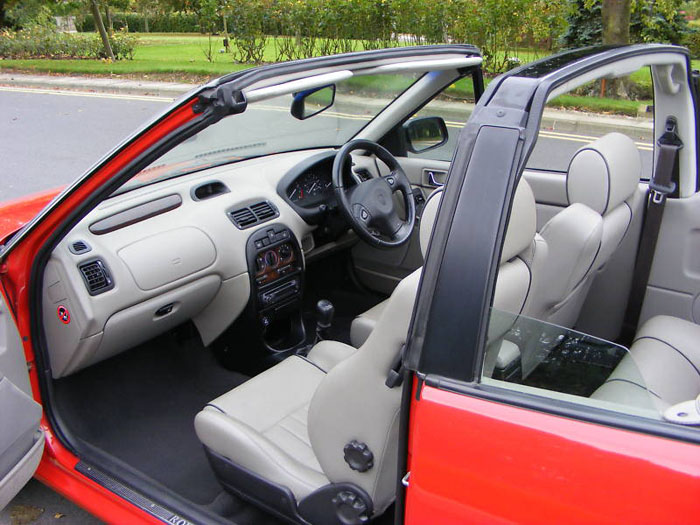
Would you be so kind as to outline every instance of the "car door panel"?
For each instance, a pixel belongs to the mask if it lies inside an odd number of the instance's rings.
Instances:
[[[493,402],[427,386],[421,388],[420,401],[412,396],[409,448],[411,452],[406,500],[405,523],[620,523],[653,523],[686,521],[700,512],[695,474],[700,468],[696,445],[584,422]]]
[[[14,324],[10,318],[4,303],[0,299],[0,488],[0,509],[4,508],[34,474],[42,457],[44,442],[43,434],[39,426],[42,414],[41,405],[33,400],[22,346]]]

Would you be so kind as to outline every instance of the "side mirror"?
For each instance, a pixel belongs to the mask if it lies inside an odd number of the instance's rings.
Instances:
[[[447,142],[448,138],[448,131],[445,121],[440,117],[422,117],[409,120],[403,126],[408,148],[413,153],[421,153],[441,146]]]
[[[299,92],[293,94],[293,100],[291,106],[291,115],[298,120],[304,120],[322,112],[332,106],[334,102],[336,89],[335,84],[310,89]]]

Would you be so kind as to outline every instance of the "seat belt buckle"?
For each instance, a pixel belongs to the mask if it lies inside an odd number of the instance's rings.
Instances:
[[[650,194],[651,200],[654,204],[661,204],[668,195],[673,193],[676,189],[676,182],[671,182],[667,185],[663,185],[659,184],[652,180],[649,183]]]

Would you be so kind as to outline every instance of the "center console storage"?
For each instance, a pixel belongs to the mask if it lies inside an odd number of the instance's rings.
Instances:
[[[262,340],[265,347],[274,352],[288,351],[305,342],[305,333],[301,313],[301,305],[304,273],[303,256],[298,242],[292,231],[282,224],[274,224],[259,229],[250,236],[247,243],[246,252],[249,273],[251,280],[251,299],[250,310],[261,331]]]

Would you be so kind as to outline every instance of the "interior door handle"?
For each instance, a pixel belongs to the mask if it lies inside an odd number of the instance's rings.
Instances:
[[[424,169],[424,173],[427,178],[429,185],[436,187],[440,187],[444,186],[444,179],[447,175],[447,172],[442,170]],[[440,178],[443,178],[441,183]]]

